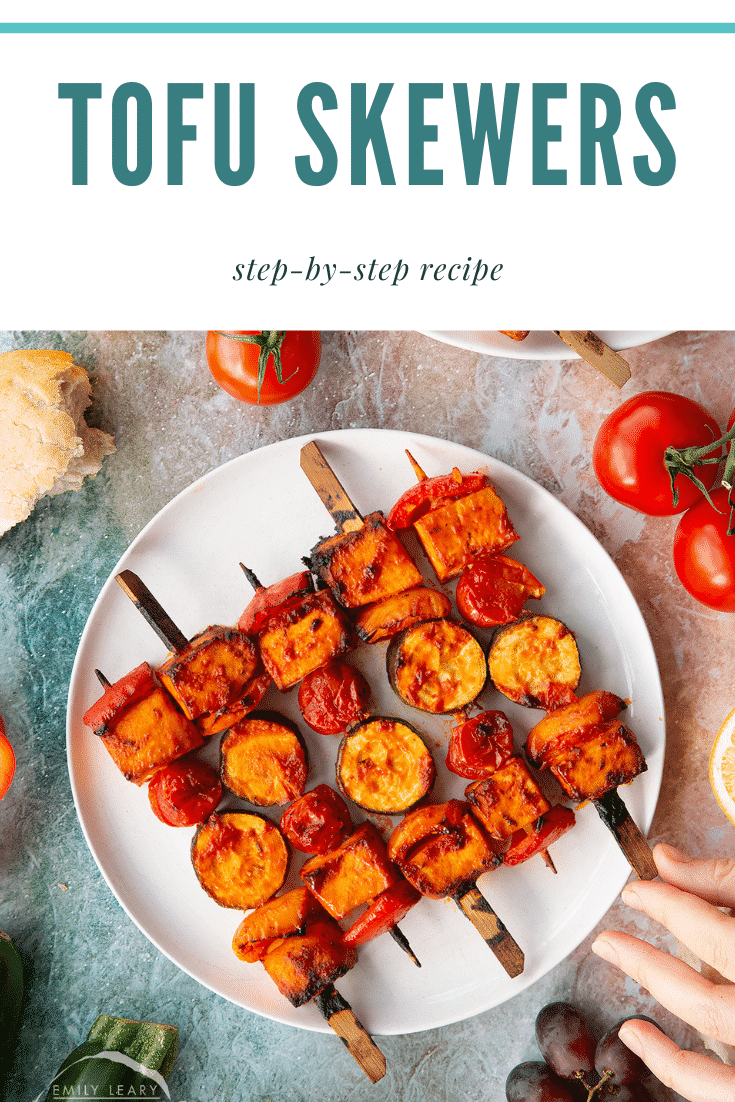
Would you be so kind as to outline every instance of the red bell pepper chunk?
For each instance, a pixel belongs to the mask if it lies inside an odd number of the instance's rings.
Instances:
[[[386,521],[387,528],[392,531],[410,527],[414,521],[444,500],[451,500],[477,491],[485,487],[489,481],[486,475],[479,472],[463,474],[455,467],[451,473],[421,480],[404,493],[391,510]]]
[[[518,865],[548,847],[555,842],[575,824],[575,816],[572,810],[562,805],[554,806],[534,823],[529,832],[522,830],[516,832],[512,835],[509,848],[503,855],[503,864],[510,866]]]
[[[256,634],[267,620],[279,609],[314,592],[313,580],[309,571],[302,571],[269,586],[258,589],[242,614],[238,622],[238,629],[252,636]]]
[[[342,940],[346,945],[359,946],[387,932],[405,917],[408,912],[421,898],[421,894],[407,881],[399,881],[377,896],[362,915],[352,924],[344,934]]]
[[[96,732],[102,730],[110,724],[117,712],[145,696],[156,687],[153,671],[148,663],[144,662],[114,683],[106,687],[102,697],[86,711],[82,722]]]
[[[513,734],[511,724],[502,711],[486,711],[456,726],[452,731],[445,763],[449,770],[462,777],[475,780],[487,778],[513,755]]]

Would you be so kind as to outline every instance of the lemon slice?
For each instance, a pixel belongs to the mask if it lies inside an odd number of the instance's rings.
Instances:
[[[710,783],[715,796],[722,809],[733,824],[735,824],[735,709],[733,709],[722,724],[714,743],[710,757],[709,770]]]

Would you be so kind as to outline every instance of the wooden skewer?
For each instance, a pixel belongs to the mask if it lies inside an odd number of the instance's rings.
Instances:
[[[111,686],[111,683],[99,669],[95,669],[94,672],[104,690],[105,689]]]
[[[336,525],[343,533],[359,531],[363,525],[363,518],[354,505],[315,441],[311,441],[300,450],[300,465],[309,480],[332,517]]]
[[[592,366],[617,386],[620,389],[631,377],[630,367],[622,357],[612,349],[595,333],[587,331],[553,331],[559,338]]]
[[[473,924],[510,977],[515,979],[524,969],[524,953],[475,884],[454,895],[455,902],[462,912]]]
[[[610,829],[618,844],[635,873],[641,880],[652,880],[657,878],[658,873],[651,850],[645,838],[630,814],[616,788],[597,799],[592,801],[605,825]]]
[[[131,570],[124,570],[115,576],[118,583],[169,650],[177,654],[182,652],[189,646],[189,641],[179,629],[139,577]]]
[[[406,448],[405,452],[413,469],[417,479],[417,481],[424,481],[428,477],[424,471],[408,450]]]
[[[422,968],[421,963],[413,951],[407,938],[400,929],[398,925],[393,925],[388,932],[400,947],[409,957],[417,967]]]
[[[366,1074],[373,1084],[384,1078],[386,1071],[386,1059],[355,1015],[350,1005],[330,983],[326,988],[315,997],[314,1002],[322,1015]]]

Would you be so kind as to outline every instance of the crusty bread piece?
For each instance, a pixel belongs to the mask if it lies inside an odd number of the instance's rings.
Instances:
[[[39,499],[44,495],[79,489],[85,476],[97,474],[104,457],[115,450],[113,438],[100,430],[89,427],[84,420],[84,412],[90,403],[91,387],[87,372],[73,363],[70,353],[50,350],[18,350],[0,354],[0,535],[29,516]]]

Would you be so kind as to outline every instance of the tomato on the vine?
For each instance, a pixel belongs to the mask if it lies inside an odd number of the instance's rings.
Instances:
[[[714,485],[720,453],[719,446],[721,433],[717,423],[704,407],[684,396],[653,390],[636,395],[624,402],[603,421],[593,446],[593,467],[602,487],[613,499],[639,512],[649,515],[671,515],[682,512],[699,500],[703,485],[708,491]],[[700,452],[710,452],[711,462],[705,462]],[[700,485],[690,479],[686,471],[690,469]]]
[[[718,611],[735,612],[735,534],[728,535],[730,505],[727,490],[721,487],[710,494],[715,507],[703,498],[686,512],[679,522],[674,538],[673,557],[676,572],[682,584],[693,597],[701,603]]]
[[[276,404],[289,400],[304,390],[315,377],[321,357],[321,340],[319,331],[207,331],[206,356],[210,371],[219,386],[237,399],[252,404]]]

